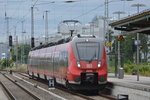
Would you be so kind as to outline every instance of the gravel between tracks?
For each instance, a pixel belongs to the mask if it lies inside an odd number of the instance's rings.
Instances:
[[[36,80],[30,79],[17,73],[13,73],[13,75],[8,74],[9,76],[21,84],[26,87],[36,95],[38,95],[41,99],[42,100],[61,100],[59,99],[68,100],[86,100],[81,97],[68,93],[59,89],[52,89],[48,90],[48,85],[45,84],[41,82],[39,82]],[[44,91],[38,88],[36,88],[33,86],[13,76],[17,76],[24,79],[25,80],[35,84],[38,86],[39,86],[47,90],[48,91],[49,91],[61,97],[63,98],[57,98],[57,96],[52,95],[47,92]],[[108,99],[101,97],[97,95],[98,96],[93,95],[95,96],[87,96],[94,99],[95,100],[111,100],[109,99]]]
[[[6,84],[5,85],[11,92],[15,97],[17,100],[36,100],[27,93],[19,87],[12,82],[6,78],[1,74],[0,75],[0,80],[4,83],[2,84]]]
[[[71,94],[66,92],[59,89],[55,89],[53,90],[49,90],[59,95],[68,99],[69,100],[85,100],[83,98],[78,96],[74,95]],[[26,77],[21,76],[23,75],[18,74],[20,78],[21,77],[22,77],[27,80],[31,82],[35,82],[37,85],[42,87],[46,89],[49,87],[45,84],[41,82],[39,82],[36,80],[30,79]],[[110,99],[97,95],[90,95],[92,96],[88,95],[90,96],[86,96],[89,97],[95,100],[101,100],[99,99],[104,100],[110,100]],[[26,75],[26,74],[25,73],[25,75]]]
[[[52,89],[48,90],[48,86],[46,84],[39,82],[38,82],[35,80],[30,79],[22,76],[16,73],[14,75],[18,76],[24,79],[25,80],[26,80],[37,85],[38,86],[39,86],[57,95],[65,99],[66,97],[66,100],[86,100],[82,98],[71,94],[60,90],[58,89]],[[20,83],[26,87],[30,89],[30,91],[33,91],[36,96],[38,94],[40,98],[41,96],[41,100],[59,100],[61,99],[56,97],[52,95],[50,95],[50,94],[46,92],[41,90],[41,89],[36,88],[33,86],[29,84],[28,84],[21,80],[12,76],[13,75],[8,75],[11,77],[16,80]]]

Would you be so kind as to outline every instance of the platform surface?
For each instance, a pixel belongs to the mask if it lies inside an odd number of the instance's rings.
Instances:
[[[121,83],[133,85],[131,84],[135,85],[134,84],[136,85],[150,87],[150,77],[139,76],[139,81],[137,81],[137,75],[124,75],[124,78],[122,79],[117,78],[119,77],[114,77],[116,76],[112,73],[108,73],[108,81],[114,83]]]
[[[3,90],[0,84],[0,100],[9,100],[3,91]]]

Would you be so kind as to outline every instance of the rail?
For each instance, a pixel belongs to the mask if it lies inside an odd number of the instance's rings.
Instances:
[[[75,95],[87,100],[96,100],[92,98],[80,93],[77,93],[73,91],[71,91],[61,86],[56,86],[55,88],[59,89],[60,90],[64,91],[73,95]],[[110,100],[117,100],[115,97],[104,94],[99,94],[98,96],[109,99]],[[23,73],[17,73],[25,77],[30,78],[31,78],[31,77]],[[45,82],[41,81],[38,80],[38,82],[41,82],[45,84],[47,83],[44,81]],[[34,78],[34,80],[35,80],[35,79]],[[36,81],[37,81],[37,80],[36,79]]]
[[[7,87],[5,86],[3,82],[0,81],[0,85],[1,84],[3,88],[6,92],[10,98],[12,100],[17,100]]]
[[[25,87],[18,83],[17,82],[17,81],[12,79],[6,75],[5,74],[1,74],[5,76],[3,77],[5,77],[12,82],[23,90],[35,99],[38,100],[40,100],[40,98],[35,95],[30,91],[25,88]]]

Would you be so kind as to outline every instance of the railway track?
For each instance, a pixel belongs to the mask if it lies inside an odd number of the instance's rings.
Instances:
[[[22,85],[17,82],[17,81],[12,79],[12,78],[8,76],[4,73],[1,73],[0,77],[1,81],[2,82],[0,82],[2,86],[8,95],[11,100],[40,100],[40,98],[39,97],[35,95],[30,91]]]
[[[70,91],[69,90],[64,88],[65,87],[58,86],[56,87],[54,88],[56,88],[63,91],[73,95],[75,95],[82,98],[86,100],[95,100],[84,95]],[[35,84],[37,82],[38,82],[37,85],[40,81],[40,83],[45,85],[44,88],[47,89],[48,87],[47,81],[46,83],[44,80],[42,80],[32,79],[30,76],[24,73],[19,73],[17,74],[24,76],[22,77],[26,77],[22,79],[24,79],[27,78],[33,80]]]
[[[73,95],[75,95],[87,100],[95,100],[95,98],[93,98],[93,96],[88,96],[84,94],[75,92],[76,91],[71,91],[62,86],[56,86],[56,88],[65,92],[69,93]],[[99,94],[94,97],[98,97],[97,98],[99,97],[99,99],[106,100],[118,100],[116,98],[105,94]],[[22,73],[17,73],[20,75],[29,79],[34,80],[34,82],[37,81],[45,84],[46,86],[47,84],[46,88],[48,86],[47,82],[46,82],[42,80],[38,81],[40,80],[32,79],[28,74]],[[25,78],[24,77],[24,79],[25,79]]]
[[[11,93],[7,87],[6,87],[4,83],[0,81],[0,83],[3,88],[7,94],[8,98],[10,98],[12,100],[16,100],[16,99],[12,93],[12,91]]]

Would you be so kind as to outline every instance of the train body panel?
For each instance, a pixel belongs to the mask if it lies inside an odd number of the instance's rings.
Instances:
[[[90,84],[90,86],[94,87],[102,84],[106,84],[107,80],[107,62],[105,48],[102,42],[98,38],[92,37],[74,37],[70,42],[53,46],[32,51],[29,54],[29,61],[28,68],[29,74],[34,75],[41,78],[49,79],[50,77],[54,77],[56,80],[56,82],[64,85],[68,85],[74,88],[74,89],[78,88],[80,89],[86,85],[87,86],[86,90]]]

